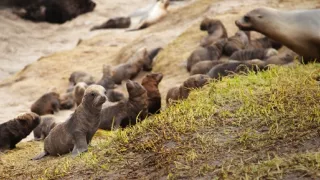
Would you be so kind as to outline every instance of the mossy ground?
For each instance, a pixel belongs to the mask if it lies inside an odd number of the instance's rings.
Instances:
[[[49,157],[39,161],[28,160],[42,151],[42,142],[20,143],[17,149],[1,155],[0,179],[96,179],[138,178],[143,179],[158,178],[179,179],[199,178],[208,179],[283,179],[320,178],[320,155],[319,151],[320,139],[320,103],[320,86],[315,77],[320,76],[320,64],[310,64],[293,67],[275,67],[270,70],[256,74],[238,75],[232,78],[225,78],[221,81],[208,84],[205,88],[193,91],[188,99],[176,105],[167,108],[160,114],[149,118],[133,127],[112,132],[100,131],[96,134],[93,143],[88,152],[77,158],[72,158],[68,155],[54,158]]]

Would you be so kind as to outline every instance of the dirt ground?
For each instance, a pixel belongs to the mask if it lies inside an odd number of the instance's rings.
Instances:
[[[97,7],[94,12],[82,15],[75,19],[62,25],[54,25],[46,23],[35,23],[19,19],[8,10],[0,10],[0,81],[0,95],[1,99],[0,106],[0,124],[23,112],[29,111],[31,104],[50,88],[55,87],[62,93],[67,89],[69,75],[75,70],[84,70],[91,74],[98,80],[102,74],[102,64],[116,65],[127,60],[140,47],[155,48],[160,46],[166,49],[155,59],[154,72],[163,72],[164,78],[160,85],[160,89],[163,99],[168,89],[179,84],[189,76],[184,66],[184,62],[192,50],[197,47],[200,39],[205,33],[200,36],[192,36],[192,32],[199,31],[198,25],[204,16],[219,18],[225,25],[230,36],[236,32],[235,20],[251,9],[264,6],[286,9],[297,9],[314,8],[320,5],[319,0],[258,0],[199,0],[176,2],[170,7],[168,16],[156,25],[141,31],[129,32],[122,30],[105,30],[92,32],[88,30],[93,26],[101,23],[113,16],[125,16],[146,5],[145,1],[139,0],[131,1],[119,0],[115,3],[110,0],[95,0]],[[176,44],[171,42],[183,34],[187,34],[194,39],[192,42]],[[72,111],[62,111],[57,114],[59,121],[65,120]],[[143,73],[134,80],[140,81]],[[77,46],[78,40],[82,39],[81,43]],[[125,91],[123,86],[118,90]]]

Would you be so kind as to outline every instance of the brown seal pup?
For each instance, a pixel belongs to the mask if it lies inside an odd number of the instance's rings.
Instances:
[[[108,89],[110,90],[107,90],[107,97],[110,102],[117,102],[123,100],[125,98],[123,94],[122,93],[112,89]]]
[[[28,19],[34,21],[46,21],[52,23],[63,23],[76,17],[81,14],[82,14],[93,11],[96,5],[95,3],[90,0],[39,0],[41,1],[36,1],[28,6],[24,7],[24,13],[18,13],[19,16],[25,19]]]
[[[208,32],[208,36],[204,37],[200,42],[200,44],[202,47],[206,47],[214,43],[220,39],[227,38],[228,38],[228,35],[225,27],[221,21],[217,19],[211,19],[207,17],[205,17],[201,23],[200,26],[200,30],[202,31],[206,31]]]
[[[142,69],[144,64],[149,61],[148,53],[145,47],[144,49],[139,50],[133,57],[129,59],[127,63],[121,64],[115,67],[112,71],[112,78],[116,84],[121,84],[122,81],[132,79],[137,76]]]
[[[30,134],[34,128],[36,128],[40,122],[40,118],[37,114],[33,113],[24,113],[20,115],[13,119],[0,125],[0,151],[2,151],[10,149],[14,149],[19,142]]]
[[[152,66],[154,59],[158,54],[161,50],[164,50],[160,47],[153,49],[152,50],[148,52],[148,57],[150,58],[146,59],[146,60],[143,66],[143,70],[146,71],[152,71]]]
[[[155,5],[151,8],[151,10],[147,12],[147,14],[142,17],[139,24],[138,24],[137,28],[135,28],[128,31],[131,31],[138,30],[146,28],[158,22],[166,16],[168,12],[167,13],[167,9],[170,3],[170,0],[158,0]]]
[[[37,114],[41,116],[41,115],[50,114],[54,114],[54,112],[58,112],[60,108],[59,94],[55,92],[50,92],[41,96],[37,101],[32,104],[31,108],[31,112],[37,113]]]
[[[272,48],[267,48],[269,49],[254,49],[240,50],[235,52],[231,55],[229,59],[234,60],[242,61],[249,60],[258,59],[263,60],[267,59],[272,56],[274,56],[278,54],[278,51]]]
[[[85,72],[81,71],[75,71],[70,75],[69,80],[70,85],[69,87],[75,86],[76,84],[80,82],[84,82],[88,85],[96,84],[95,83],[93,76],[92,76]]]
[[[75,156],[79,154],[88,150],[88,145],[91,141],[93,136],[98,129],[100,122],[100,114],[103,102],[104,104],[107,99],[106,96],[106,90],[102,86],[98,85],[91,85],[86,89],[85,94],[81,103],[76,109],[75,111],[68,120],[58,125],[50,131],[49,135],[45,138],[44,143],[44,152],[32,159],[37,160],[42,158],[48,155],[56,156],[61,155],[68,153],[72,151],[72,156]]]
[[[141,85],[146,89],[148,98],[148,113],[153,114],[160,113],[161,105],[161,95],[159,91],[158,86],[161,81],[163,77],[164,76],[160,73],[150,73],[152,74],[147,74],[142,80],[142,81]]]
[[[60,103],[60,110],[68,110],[73,108],[75,103],[73,95],[73,87],[71,92],[68,92],[61,94],[59,99]]]
[[[55,116],[51,115],[40,116],[40,124],[33,130],[34,138],[36,141],[43,140],[47,137],[50,131],[57,125],[55,121]]]
[[[271,39],[267,37],[264,37],[253,40],[250,40],[250,36],[249,38],[249,44],[244,48],[247,49],[262,49],[273,48],[277,50],[281,48],[282,46],[282,44]]]
[[[148,110],[148,99],[147,92],[143,86],[136,82],[128,80],[126,83],[127,90],[129,95],[129,98],[120,101],[116,103],[110,104],[108,102],[104,104],[103,108],[101,111],[101,122],[99,128],[107,130],[111,130],[116,129],[121,127],[124,128],[129,125],[135,125],[137,120],[143,120],[147,116]]]
[[[226,62],[225,60],[220,60],[216,61],[206,60],[207,61],[202,61],[197,63],[193,66],[192,67],[190,73],[191,75],[200,74],[207,74],[212,68],[213,67],[216,65]]]
[[[210,77],[206,75],[202,75],[198,74],[199,75],[194,75],[189,77],[186,81],[183,82],[183,84],[177,87],[172,88],[167,92],[166,101],[167,105],[169,105],[179,100],[187,99],[191,90],[194,89],[203,87],[206,83],[207,84]]]
[[[222,54],[226,41],[227,40],[223,39],[216,42],[216,43],[207,47],[199,47],[191,53],[187,60],[187,70],[190,71],[193,65],[201,61],[206,60],[219,60],[222,55]]]
[[[230,56],[235,52],[239,50],[241,50],[245,48],[249,42],[248,34],[246,32],[242,31],[238,31],[235,35],[229,38],[224,47],[224,54],[228,56]]]
[[[77,83],[75,87],[73,92],[73,96],[77,106],[79,106],[80,105],[86,89],[87,89],[88,85],[87,84],[83,82],[78,82],[80,83]]]
[[[265,60],[264,60],[269,66],[269,64],[280,65],[289,65],[294,63],[294,60],[297,55],[297,54],[290,50],[288,51],[286,51],[275,56],[272,56]]]
[[[238,27],[243,30],[254,31],[261,33],[270,38],[281,43],[298,54],[305,57],[306,62],[315,58],[319,61],[320,57],[320,35],[319,31],[320,25],[320,9],[304,10],[300,10],[286,11],[278,10],[270,8],[259,8],[253,10],[249,12],[243,17],[235,22]]]
[[[106,90],[110,89],[114,89],[115,88],[115,84],[112,78],[112,67],[109,65],[103,65],[103,75],[101,79],[97,82],[97,84],[103,86]]]
[[[129,17],[115,17],[110,19],[106,22],[98,26],[95,26],[89,30],[91,31],[103,29],[114,29],[118,28],[121,29],[125,28],[129,28],[131,24],[131,18]]]
[[[244,73],[246,73],[250,71],[250,70],[253,71],[257,72],[263,70],[265,70],[267,67],[267,63],[261,60],[250,60],[248,61],[241,61],[243,62],[237,61],[232,61],[221,64],[215,66],[207,73],[211,78],[220,80],[222,77],[231,75],[243,72]]]

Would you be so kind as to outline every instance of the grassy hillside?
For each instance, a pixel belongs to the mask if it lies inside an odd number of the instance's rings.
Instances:
[[[212,82],[203,89],[193,91],[189,99],[167,109],[157,116],[150,117],[141,123],[128,129],[111,132],[99,131],[96,135],[88,153],[76,158],[72,158],[68,155],[55,158],[49,157],[39,161],[28,160],[40,152],[42,148],[42,143],[24,143],[19,145],[17,149],[1,156],[0,179],[57,179],[62,178],[71,179],[106,178],[110,179],[131,178],[148,179],[152,178],[179,179],[194,178],[251,179],[262,178],[266,179],[279,178],[287,179],[320,177],[319,129],[320,117],[320,90],[319,83],[315,79],[320,76],[320,66],[316,64],[311,64],[294,67],[277,67],[263,73],[236,76],[232,78],[226,78],[219,82]]]

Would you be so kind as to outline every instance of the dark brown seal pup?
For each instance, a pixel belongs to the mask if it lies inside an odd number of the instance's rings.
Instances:
[[[247,61],[242,61],[244,62],[236,61],[232,61],[221,64],[215,66],[207,73],[211,78],[220,80],[222,77],[231,75],[243,72],[244,73],[246,73],[251,70],[252,71],[259,72],[257,71],[265,70],[267,66],[266,62],[265,62],[261,60],[251,60]]]
[[[212,19],[205,17],[207,18],[204,18],[200,25],[200,30],[202,31],[206,31],[208,32],[208,36],[204,37],[200,42],[200,44],[202,47],[206,47],[216,42],[220,39],[224,38],[228,38],[228,35],[225,27],[221,21],[217,19]]]
[[[50,114],[54,114],[54,112],[58,112],[60,108],[59,94],[55,92],[50,92],[41,96],[36,102],[32,104],[31,108],[31,112],[37,113],[37,114],[41,116],[41,115]]]
[[[164,76],[160,73],[150,73],[152,74],[147,74],[142,80],[142,81],[141,85],[146,89],[148,98],[148,113],[153,114],[160,113],[161,105],[161,95],[159,91],[158,86],[161,81],[163,77]]]
[[[127,90],[130,98],[117,102],[118,103],[109,104],[109,102],[105,103],[101,112],[101,122],[99,128],[107,130],[111,130],[116,129],[121,127],[124,128],[129,125],[135,125],[137,120],[143,120],[146,116],[148,112],[148,99],[147,92],[143,86],[136,82],[128,80],[126,83]]]
[[[263,60],[267,59],[272,56],[274,56],[278,54],[278,51],[272,48],[267,48],[269,49],[258,49],[240,50],[235,52],[231,55],[229,59],[234,60],[242,61],[249,60],[258,59]]]
[[[224,47],[224,54],[228,56],[230,56],[235,52],[239,50],[241,50],[245,48],[249,42],[248,34],[246,32],[242,31],[238,31],[235,35],[229,38]]]
[[[187,70],[190,71],[193,65],[201,61],[206,60],[219,60],[222,55],[223,49],[226,42],[226,41],[227,40],[224,39],[220,40],[214,44],[207,47],[199,47],[191,53],[187,60]]]
[[[91,27],[91,31],[103,29],[118,29],[129,28],[131,24],[131,18],[129,17],[115,17],[110,19],[106,22],[98,26],[94,26],[92,29]]]
[[[122,81],[132,79],[137,76],[142,69],[145,63],[148,62],[149,62],[149,58],[147,50],[144,48],[140,50],[139,50],[133,57],[129,59],[127,63],[121,64],[115,67],[112,71],[112,78],[116,84],[121,84]]]
[[[78,82],[80,83],[77,83],[74,89],[73,94],[74,99],[77,106],[79,106],[80,105],[86,89],[87,89],[88,85],[87,84],[83,82]]]
[[[270,8],[259,8],[251,11],[247,13],[244,17],[239,20],[235,22],[238,27],[243,30],[254,31],[261,33],[270,38],[281,43],[300,55],[304,56],[304,60],[307,62],[315,58],[320,59],[320,36],[319,32],[320,26],[320,9],[306,10],[283,11]]]
[[[45,115],[40,117],[40,124],[33,130],[34,138],[36,141],[43,140],[47,137],[50,131],[57,125],[55,121],[55,117],[52,115]]]
[[[84,82],[88,85],[91,85],[95,83],[93,76],[92,76],[85,72],[81,71],[76,71],[72,73],[69,78],[70,87],[71,87],[75,85],[80,82]]]
[[[215,61],[207,60],[206,61],[202,61],[197,63],[193,66],[192,67],[190,73],[191,75],[200,74],[207,74],[212,68],[213,67],[216,65],[226,62],[227,61],[221,60]]]
[[[183,84],[177,87],[172,88],[167,92],[166,101],[167,105],[169,105],[179,100],[187,99],[191,90],[194,89],[203,87],[206,83],[207,84],[210,77],[206,75],[202,75],[198,74],[199,75],[194,75],[189,77],[186,81],[183,82]]]
[[[34,21],[46,21],[52,23],[63,23],[76,17],[81,14],[82,14],[93,11],[96,5],[95,3],[90,0],[42,0],[31,4],[23,9],[24,13],[18,13],[19,16],[25,19],[28,19]]]
[[[68,120],[54,127],[44,141],[44,152],[32,159],[37,160],[42,158],[48,155],[56,156],[61,155],[68,153],[72,151],[72,156],[75,156],[79,154],[88,150],[88,145],[91,141],[93,136],[98,129],[100,122],[100,114],[103,102],[104,104],[107,99],[106,96],[106,90],[102,86],[98,85],[90,85],[86,90],[83,99],[82,103],[77,107],[75,111]]]
[[[34,128],[36,128],[40,122],[40,118],[37,114],[33,113],[24,113],[20,115],[13,119],[0,125],[0,151],[2,151],[10,149],[14,149],[19,142],[30,134]]]

